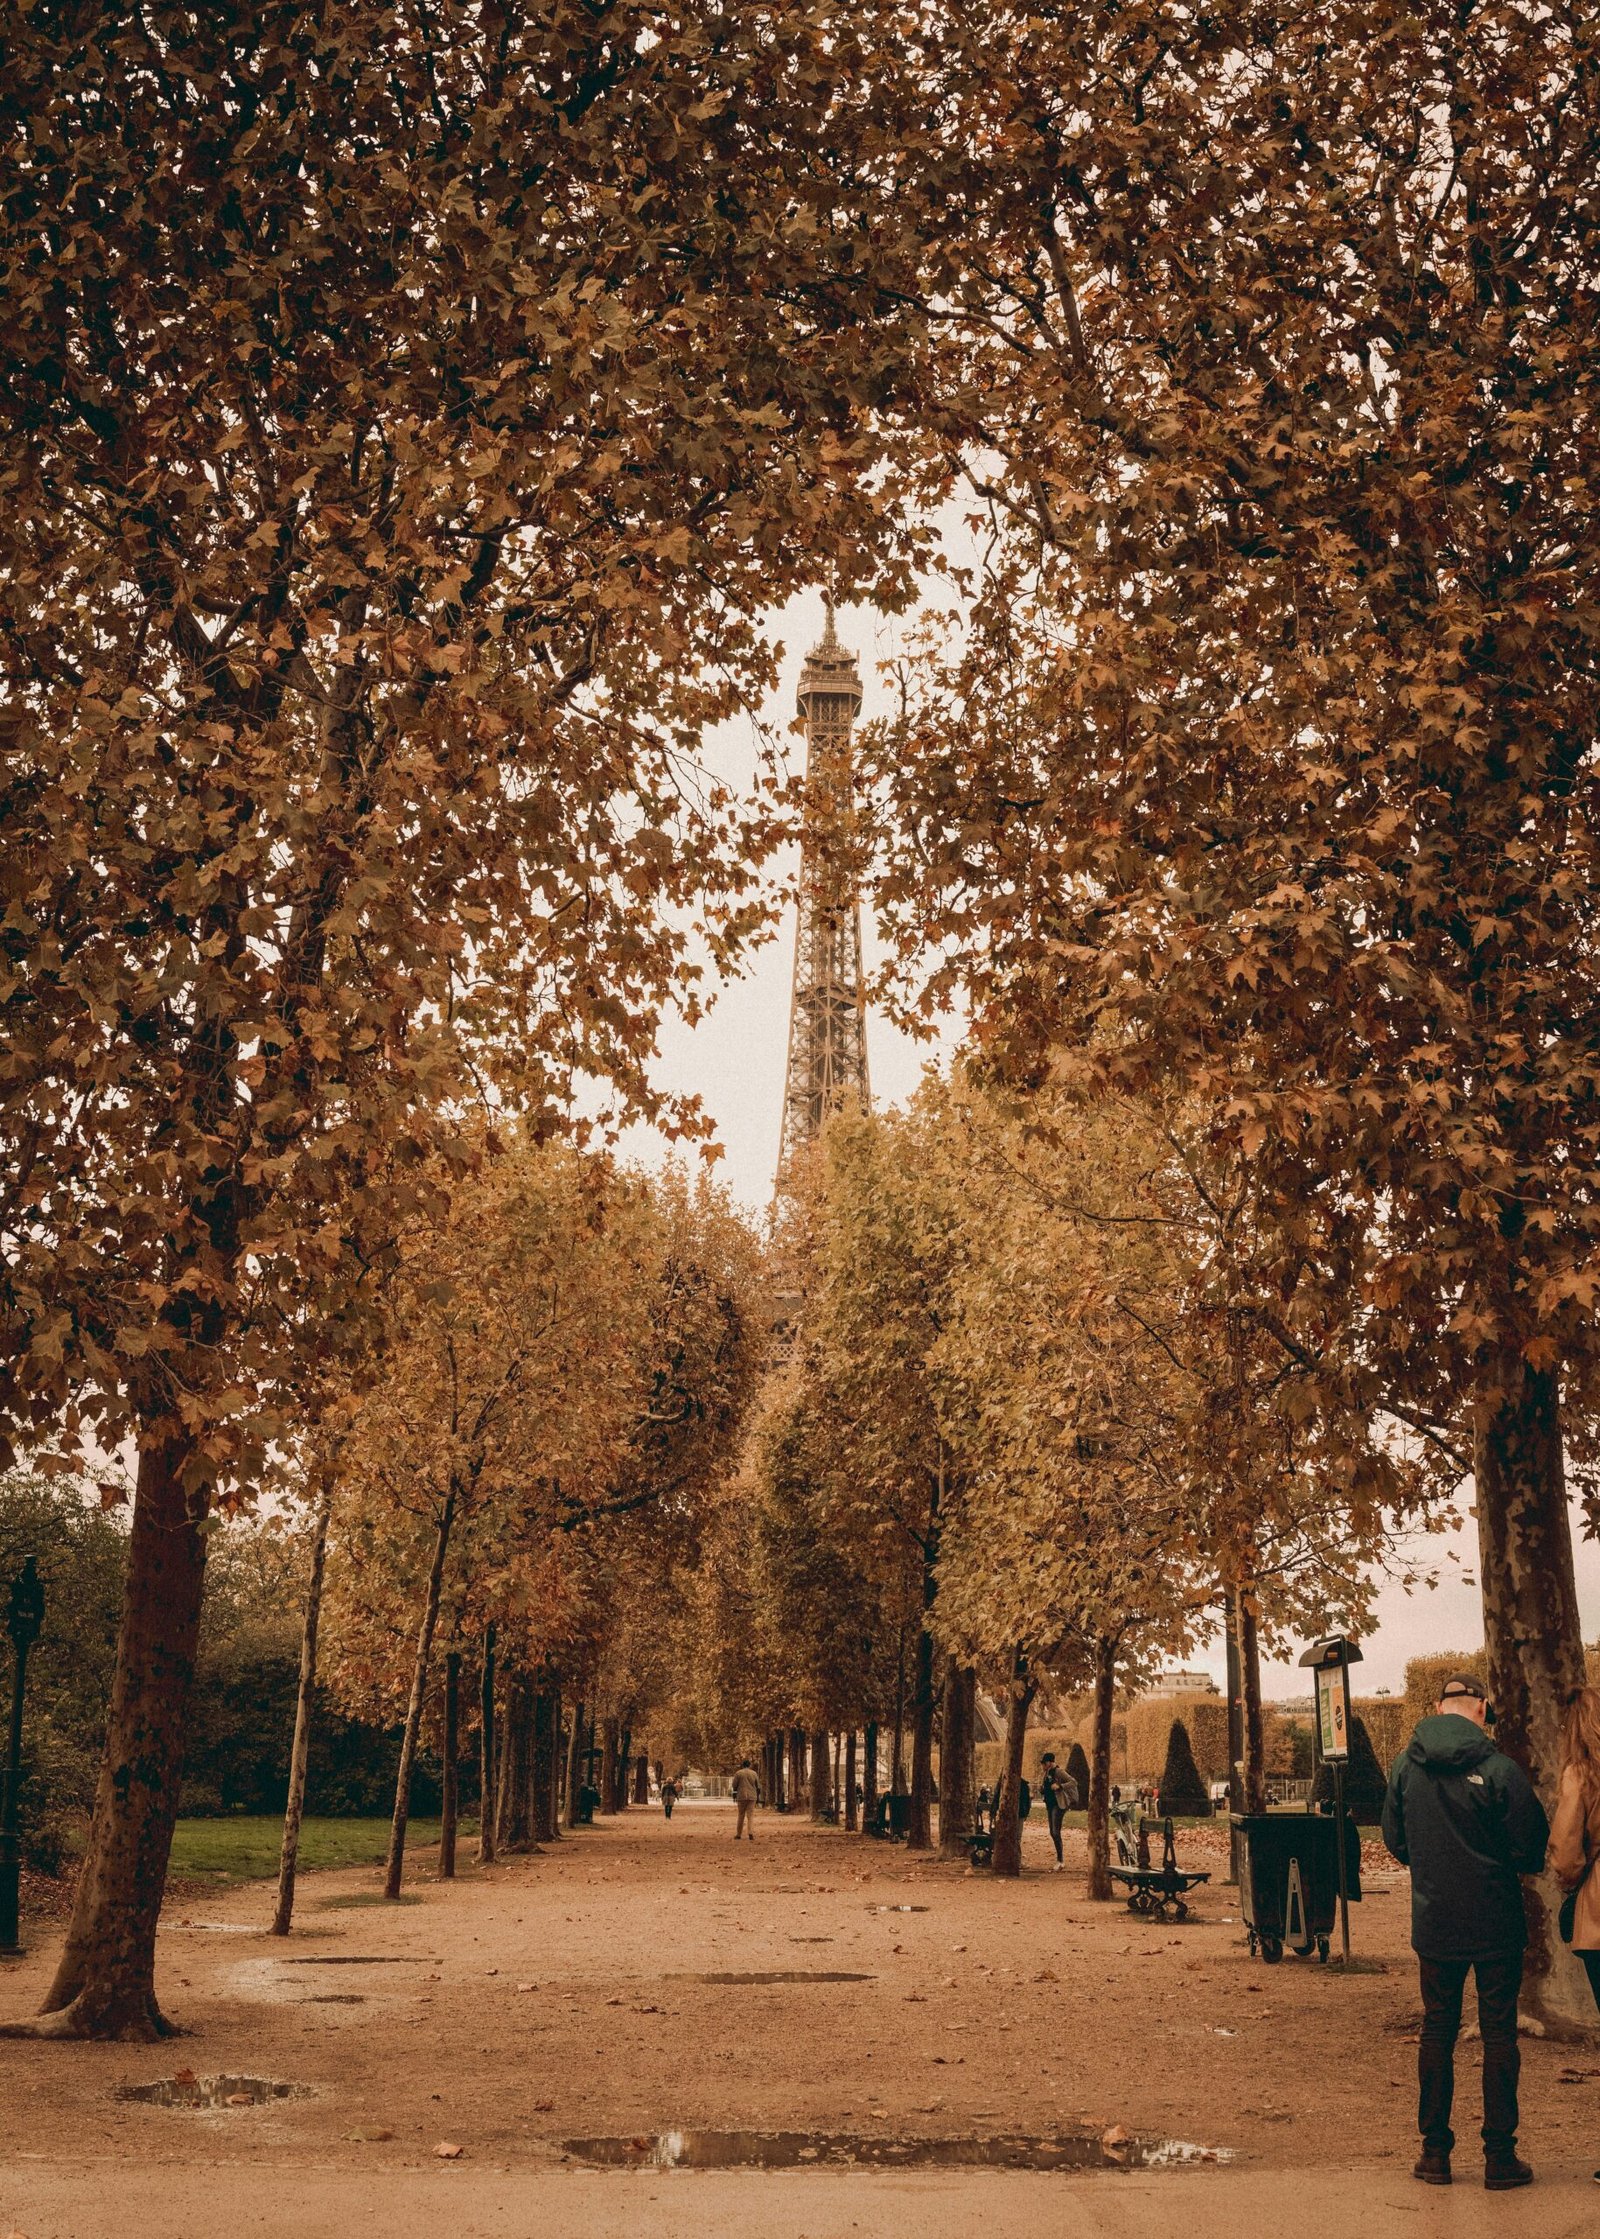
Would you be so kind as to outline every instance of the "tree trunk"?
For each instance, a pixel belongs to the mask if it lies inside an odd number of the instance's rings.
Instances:
[[[567,1762],[565,1812],[565,1825],[570,1830],[577,1826],[578,1793],[583,1777],[583,1741],[585,1726],[585,1705],[577,1700],[574,1704]]]
[[[551,1690],[551,1740],[545,1819],[548,1826],[550,1841],[559,1840],[562,1832],[562,1796],[566,1757],[562,1694],[558,1680]]]
[[[620,1728],[619,1719],[608,1716],[604,1721],[602,1731],[602,1752],[600,1778],[597,1784],[601,1797],[600,1810],[609,1815],[616,1810],[615,1794]]]
[[[636,1761],[633,1800],[636,1805],[649,1806],[649,1755],[642,1750]]]
[[[798,1810],[806,1792],[805,1739],[803,1730],[797,1727],[789,1732],[788,1797],[791,1810]]]
[[[418,1640],[411,1690],[403,1736],[383,1894],[390,1901],[400,1896],[412,1782],[433,1641],[440,1600],[443,1575],[455,1505],[453,1488],[446,1500],[438,1527]]]
[[[904,1794],[906,1787],[904,1765],[904,1729],[906,1698],[905,1652],[905,1630],[902,1625],[898,1633],[896,1683],[889,1784],[890,1794]]]
[[[176,1815],[187,1712],[203,1595],[209,1486],[186,1494],[182,1475],[192,1444],[173,1427],[166,1438],[141,1449],[106,1739],[86,1853],[79,1875],[67,1939],[39,2021],[6,2025],[0,2034],[144,2042],[172,2032],[155,1999],[155,1938]]]
[[[613,1808],[620,1811],[629,1808],[630,1770],[632,1755],[632,1733],[630,1728],[623,1728],[620,1733],[617,1761],[615,1769],[615,1802]]]
[[[863,1833],[869,1832],[876,1818],[878,1797],[878,1772],[879,1730],[878,1721],[868,1721],[864,1736],[863,1793],[861,1829]]]
[[[1562,1450],[1559,1386],[1556,1377],[1515,1359],[1504,1365],[1493,1387],[1480,1394],[1474,1410],[1474,1461],[1483,1605],[1490,1688],[1497,1712],[1496,1741],[1527,1771],[1547,1809],[1553,1812],[1560,1769],[1563,1708],[1584,1675]],[[1524,1884],[1529,1933],[1523,2006],[1548,2027],[1562,2032],[1595,2027],[1595,2009],[1581,1967],[1555,1930],[1562,1891],[1549,1873]]]
[[[932,1848],[932,1756],[934,1723],[937,1699],[935,1684],[935,1643],[925,1623],[918,1638],[913,1706],[913,1743],[908,1848],[915,1850]]]
[[[1264,1730],[1258,1624],[1248,1586],[1239,1596],[1238,1611],[1244,1811],[1257,1815],[1266,1809],[1266,1784]]]
[[[496,1674],[496,1625],[490,1621],[485,1630],[480,1692],[480,1761],[479,1864],[492,1863],[495,1857],[494,1816],[496,1765],[495,1704]]]
[[[500,1804],[497,1829],[497,1846],[502,1853],[525,1853],[531,1845],[530,1816],[532,1762],[533,1693],[528,1678],[521,1671],[510,1679],[507,1689]]]
[[[532,1715],[530,1825],[533,1842],[537,1845],[553,1837],[553,1769],[557,1755],[557,1737],[554,1730],[555,1698],[547,1687],[540,1687],[533,1695]]]
[[[852,1726],[845,1736],[843,1824],[846,1831],[857,1832],[859,1821],[857,1798],[858,1775],[857,1756],[857,1730]]]
[[[459,1699],[462,1658],[459,1651],[450,1650],[445,1660],[443,1755],[441,1773],[441,1824],[439,1875],[441,1879],[455,1879],[459,1804]]]
[[[830,1801],[831,1775],[829,1736],[827,1732],[814,1730],[810,1736],[810,1816],[815,1823],[825,1820]]]
[[[285,1813],[277,1901],[270,1932],[283,1937],[290,1932],[294,1902],[299,1842],[303,1817],[326,1550],[333,1494],[332,1471],[324,1479],[315,1514],[311,1552],[311,1563],[303,1625],[296,1711]]]
[[[1025,1660],[1018,1655],[1008,1703],[1004,1762],[995,1816],[991,1863],[993,1872],[1004,1877],[1018,1877],[1021,1870],[1021,1821],[1019,1811],[1020,1789],[1029,1711],[1037,1688],[1037,1680],[1027,1676]]]
[[[1089,1864],[1086,1895],[1092,1900],[1109,1900],[1114,1890],[1110,1877],[1110,1780],[1112,1732],[1115,1695],[1116,1644],[1104,1638],[1096,1643],[1095,1655],[1090,1762],[1090,1786],[1087,1804],[1087,1833]]]
[[[973,1744],[976,1676],[950,1659],[947,1665],[943,1702],[939,1790],[940,1855],[950,1860],[967,1856],[967,1840],[974,1830]]]

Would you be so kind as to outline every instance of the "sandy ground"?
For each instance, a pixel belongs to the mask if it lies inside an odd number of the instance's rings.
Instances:
[[[1023,1880],[1012,1884],[764,1813],[756,1844],[734,1846],[726,1807],[684,1805],[672,1821],[637,1810],[531,1856],[439,1885],[422,1853],[404,1905],[384,1906],[368,1870],[309,1875],[291,1939],[268,1937],[266,1885],[168,1906],[157,1978],[167,2010],[192,2033],[165,2047],[0,2046],[0,2239],[188,2239],[189,2234],[376,2236],[442,2215],[453,2236],[756,2231],[814,2239],[854,2230],[940,2239],[999,2211],[1007,2232],[1235,2234],[1243,2217],[1267,2234],[1320,2224],[1459,2233],[1592,2230],[1600,2212],[1589,2172],[1600,2158],[1600,2055],[1537,2042],[1525,2047],[1523,2143],[1542,2179],[1527,2196],[1484,2196],[1476,2178],[1476,2049],[1464,2048],[1457,2187],[1437,2194],[1411,2182],[1415,2001],[1402,1879],[1370,1894],[1354,1916],[1362,1973],[1250,1960],[1231,1888],[1202,1890],[1191,1924],[1153,1927],[1082,1898],[1081,1872],[1050,1873],[1044,1830],[1029,1827]],[[1232,2161],[1158,2173],[1004,2175],[993,2171],[593,2172],[563,2158],[563,2140],[690,2128],[977,2136],[1113,2126],[1220,2150]],[[118,2091],[184,2070],[274,2078],[308,2087],[304,2097],[205,2113],[126,2102]],[[41,1925],[33,1952],[0,1975],[6,2014],[26,2014],[44,1989],[59,1930]],[[717,1984],[706,1975],[776,1972],[866,1980]]]

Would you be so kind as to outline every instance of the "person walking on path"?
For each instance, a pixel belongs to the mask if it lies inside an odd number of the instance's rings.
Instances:
[[[742,1835],[753,1842],[753,1819],[755,1807],[760,1799],[759,1779],[748,1757],[742,1759],[732,1781],[732,1792],[736,1807],[735,1841]]]
[[[1516,2007],[1523,1973],[1526,1927],[1519,1876],[1541,1871],[1549,1830],[1546,1814],[1522,1768],[1497,1749],[1485,1730],[1493,1718],[1479,1683],[1466,1675],[1446,1679],[1434,1715],[1422,1719],[1391,1772],[1382,1813],[1382,1833],[1389,1851],[1411,1871],[1412,1943],[1418,1957],[1424,2016],[1418,2051],[1420,2155],[1413,2173],[1425,2183],[1450,2184],[1455,2051],[1467,1974],[1475,1975],[1483,2050],[1485,2188],[1505,2191],[1531,2183],[1533,2171],[1517,2154],[1519,2056]]]
[[[1587,1685],[1577,1690],[1568,1709],[1563,1736],[1562,1766],[1550,1842],[1550,1867],[1568,1890],[1561,1917],[1561,1930],[1588,1975],[1591,1990],[1600,2006],[1600,1880],[1592,1870],[1600,1851],[1600,1689]]]
[[[1055,1752],[1045,1752],[1042,1759],[1041,1785],[1046,1809],[1048,1831],[1055,1851],[1056,1871],[1064,1870],[1064,1861],[1062,1831],[1065,1812],[1078,1806],[1077,1785],[1065,1771],[1057,1766]]]
[[[674,1807],[679,1795],[679,1787],[675,1779],[668,1777],[663,1780],[660,1787],[660,1797],[665,1819],[670,1822]]]

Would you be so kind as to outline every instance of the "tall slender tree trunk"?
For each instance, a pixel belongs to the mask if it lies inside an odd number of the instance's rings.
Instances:
[[[1514,1358],[1500,1364],[1498,1374],[1477,1399],[1473,1421],[1476,1505],[1489,1684],[1497,1712],[1496,1740],[1528,1773],[1548,1810],[1553,1811],[1559,1779],[1564,1705],[1585,1679],[1562,1451],[1560,1392],[1557,1377]],[[1594,2004],[1579,1963],[1556,1932],[1561,1891],[1548,1872],[1524,1885],[1529,1935],[1523,2005],[1548,2027],[1563,2031],[1595,2027]]]
[[[879,1767],[879,1726],[877,1720],[867,1722],[864,1737],[862,1824],[862,1833],[870,1832],[877,1816]]]
[[[1024,1658],[1017,1655],[1008,1701],[1004,1759],[994,1825],[991,1865],[997,1875],[1016,1878],[1021,1872],[1021,1848],[1020,1789],[1029,1711],[1037,1689],[1037,1680],[1028,1675]]]
[[[641,1751],[636,1759],[633,1792],[634,1805],[649,1806],[649,1760],[647,1752]]]
[[[533,1692],[526,1673],[518,1671],[507,1684],[503,1761],[497,1841],[501,1853],[524,1853],[530,1848],[530,1812],[532,1773]]]
[[[975,1723],[975,1674],[948,1660],[943,1698],[939,1790],[940,1856],[950,1859],[964,1858],[975,1823],[973,1738]]]
[[[153,1989],[155,1938],[177,1808],[185,1729],[203,1595],[209,1485],[186,1493],[182,1477],[193,1445],[174,1425],[141,1449],[106,1739],[86,1854],[81,1868],[66,1942],[39,2020],[5,2025],[0,2034],[147,2042],[170,2032]]]
[[[799,1809],[806,1792],[805,1737],[802,1728],[794,1727],[789,1732],[788,1797],[791,1810]]]
[[[630,1728],[621,1728],[615,1771],[615,1800],[613,1808],[620,1811],[628,1808],[630,1797],[630,1770],[632,1758],[632,1733]]]
[[[553,1727],[556,1700],[546,1685],[541,1685],[534,1693],[532,1705],[530,1828],[533,1842],[539,1845],[554,1835],[554,1788],[553,1769],[557,1754],[557,1737]]]
[[[441,1772],[441,1824],[439,1875],[441,1879],[455,1879],[459,1804],[459,1700],[462,1657],[458,1650],[447,1651],[445,1664],[443,1754]]]
[[[1244,1810],[1254,1815],[1266,1809],[1266,1779],[1264,1729],[1258,1625],[1249,1587],[1239,1594],[1238,1611]]]
[[[331,1468],[324,1477],[314,1517],[309,1581],[303,1623],[296,1710],[282,1842],[277,1900],[271,1927],[273,1935],[287,1936],[292,1923],[300,1836],[302,1826],[317,1663],[317,1650],[327,1542],[333,1495],[333,1476]]]
[[[551,1747],[546,1814],[550,1841],[560,1840],[563,1814],[563,1790],[566,1759],[562,1691],[558,1679],[551,1691]]]
[[[1089,1796],[1087,1802],[1087,1835],[1089,1862],[1086,1894],[1090,1900],[1108,1900],[1114,1892],[1110,1877],[1110,1776],[1117,1648],[1114,1640],[1100,1639],[1095,1646]]]
[[[583,1753],[585,1725],[585,1706],[582,1701],[575,1701],[568,1752],[565,1809],[565,1825],[570,1830],[577,1826],[578,1797],[583,1775]]]
[[[420,1628],[402,1743],[383,1894],[392,1901],[400,1896],[413,1775],[445,1564],[455,1508],[455,1492],[452,1488],[440,1517]]]
[[[857,1730],[852,1726],[846,1733],[844,1751],[844,1784],[843,1825],[846,1831],[853,1832],[858,1830],[859,1818],[857,1798],[858,1776],[857,1754],[858,1740]]]
[[[904,1764],[904,1731],[906,1700],[905,1629],[902,1624],[898,1631],[896,1681],[891,1756],[889,1772],[889,1793],[904,1794],[906,1787]]]
[[[829,1735],[825,1730],[813,1730],[810,1736],[810,1816],[815,1823],[825,1820],[830,1802],[831,1778]]]
[[[618,1718],[609,1716],[603,1721],[601,1771],[598,1783],[602,1812],[609,1814],[617,1810],[615,1796],[620,1729]]]
[[[481,1864],[493,1863],[495,1856],[495,1786],[497,1767],[495,1707],[496,1685],[496,1625],[490,1621],[485,1629],[480,1689],[480,1788],[478,1857]]]
[[[932,1848],[932,1755],[937,1696],[935,1686],[935,1643],[925,1623],[918,1637],[913,1705],[913,1736],[908,1845],[912,1850]]]

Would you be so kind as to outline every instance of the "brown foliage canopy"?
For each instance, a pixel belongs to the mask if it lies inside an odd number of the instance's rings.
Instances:
[[[730,955],[748,928],[764,823],[693,768],[701,728],[758,695],[771,663],[754,618],[795,583],[832,566],[843,587],[874,572],[894,528],[892,473],[862,487],[858,421],[893,372],[893,325],[852,326],[863,240],[832,217],[832,188],[810,145],[834,90],[822,8],[383,5],[312,11],[271,0],[260,8],[35,11],[13,22],[0,133],[0,308],[11,351],[0,407],[0,647],[5,775],[0,801],[0,1239],[0,1428],[51,1425],[74,1392],[108,1440],[130,1423],[182,1417],[196,1480],[233,1465],[274,1425],[260,1402],[308,1309],[348,1294],[413,1205],[440,1105],[484,1086],[544,1113],[584,1071],[640,1103],[661,1006],[696,1001],[690,926],[704,904],[713,957]]]

